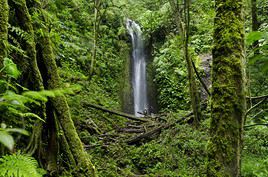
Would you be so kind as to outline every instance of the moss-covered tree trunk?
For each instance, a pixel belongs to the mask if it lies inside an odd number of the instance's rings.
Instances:
[[[257,6],[257,0],[251,0],[251,10],[252,26],[252,31],[258,31],[260,24],[258,20],[257,9],[258,11]],[[257,42],[256,40],[253,44],[253,48],[257,48],[258,48],[259,44],[258,40]],[[259,54],[259,50],[257,49],[254,52],[254,54],[257,54],[255,55]]]
[[[216,12],[214,32],[213,65],[212,66],[212,87],[211,114],[212,118],[211,125],[211,138],[208,147],[208,157],[209,161],[207,169],[208,176],[221,176],[236,177],[240,176],[240,161],[242,141],[243,127],[246,106],[245,105],[245,92],[244,51],[244,24],[242,12],[243,0],[215,0]]]
[[[6,56],[7,58],[7,47],[8,41],[7,43],[8,33],[8,19],[9,11],[8,4],[7,0],[0,0],[0,69],[2,69],[3,65],[3,61]],[[1,72],[0,75],[1,77]]]
[[[15,23],[19,28],[25,32],[24,37],[20,37],[21,48],[25,51],[26,56],[16,57],[15,61],[22,73],[21,75],[20,81],[23,86],[28,88],[32,90],[42,90],[44,89],[42,77],[39,69],[37,64],[36,53],[36,47],[34,31],[31,16],[28,9],[27,5],[26,0],[18,0],[14,1],[9,1],[10,6],[15,9],[15,19],[12,19],[12,23]],[[38,149],[38,145],[41,146],[40,142],[42,126],[42,122],[37,120],[33,128],[33,132],[28,146],[26,149],[27,153],[32,154]],[[31,109],[42,118],[45,120],[46,119],[45,104],[42,102],[40,106],[35,106]]]
[[[76,169],[79,173],[79,176],[83,176],[83,174],[87,177],[95,177],[96,173],[95,168],[91,162],[89,156],[84,149],[81,141],[78,135],[70,114],[70,112],[65,96],[59,96],[61,97],[51,98],[51,102],[57,118],[59,123],[62,128],[64,134],[69,146],[69,148],[76,163]],[[51,43],[47,32],[43,31],[43,35],[39,36],[38,41],[40,49],[41,58],[39,58],[43,73],[42,73],[45,83],[47,89],[52,89],[61,88],[60,83],[60,79],[58,73],[54,55],[52,49]]]
[[[21,29],[25,31],[27,33],[27,37],[24,39],[23,44],[23,48],[26,52],[27,57],[25,57],[18,62],[19,67],[22,71],[22,79],[24,83],[24,86],[28,87],[30,89],[35,90],[39,90],[43,89],[43,83],[40,71],[39,70],[37,65],[36,54],[34,31],[30,14],[25,0],[18,0],[14,1],[15,6],[15,10],[17,21]]]

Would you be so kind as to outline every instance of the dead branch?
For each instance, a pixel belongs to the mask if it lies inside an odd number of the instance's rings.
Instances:
[[[264,124],[260,123],[259,124],[255,124],[249,125],[244,126],[244,128],[246,128],[260,125],[264,126],[268,126],[268,124],[266,124],[262,123]]]
[[[246,97],[247,99],[258,100],[256,99],[261,99],[268,98],[268,95],[263,95],[261,96],[250,97]]]
[[[200,76],[195,65],[194,61],[191,59],[192,64],[196,75],[199,81],[202,85],[205,90],[210,97],[211,95],[211,94],[209,90],[204,82]]]
[[[247,110],[246,115],[247,116],[252,110],[256,108],[260,105],[265,102],[268,97],[264,97],[263,99],[253,106]]]

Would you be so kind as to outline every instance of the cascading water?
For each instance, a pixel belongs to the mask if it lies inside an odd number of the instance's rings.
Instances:
[[[135,116],[141,116],[143,115],[139,113],[147,114],[148,112],[148,103],[147,92],[146,71],[146,64],[144,50],[142,35],[142,32],[139,25],[133,21],[129,19],[127,19],[126,26],[132,40],[132,84],[133,90],[134,104],[134,108]]]

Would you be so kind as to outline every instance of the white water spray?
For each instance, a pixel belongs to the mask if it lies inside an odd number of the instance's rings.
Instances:
[[[148,103],[147,92],[146,71],[146,63],[145,58],[143,41],[142,36],[142,32],[139,25],[133,21],[129,19],[127,19],[126,24],[127,29],[131,37],[132,41],[132,84],[133,90],[134,104],[134,108],[135,116],[143,116],[139,112],[144,114],[145,112],[148,113]]]

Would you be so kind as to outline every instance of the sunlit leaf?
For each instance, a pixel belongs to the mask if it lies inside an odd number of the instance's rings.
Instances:
[[[265,34],[264,32],[254,31],[250,33],[249,33],[246,38],[246,41],[247,45],[252,45],[252,43],[261,39],[264,38]]]
[[[1,130],[0,131],[0,143],[2,144],[10,150],[12,150],[14,146],[14,140],[12,136],[5,131]]]
[[[25,135],[29,136],[27,135],[29,135],[28,131],[24,130],[25,129],[15,128],[8,128],[4,130],[7,132],[12,132],[19,133]]]
[[[16,64],[12,62],[14,61],[10,60],[12,59],[6,58],[4,60],[4,66],[6,74],[10,77],[17,79],[19,77],[20,73],[20,72],[17,68]]]

